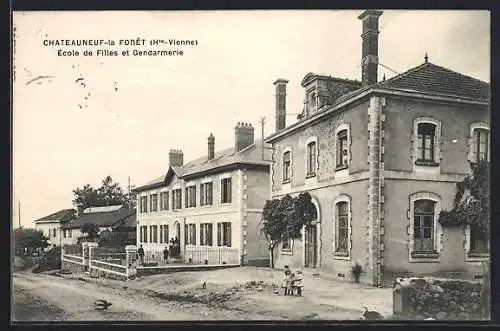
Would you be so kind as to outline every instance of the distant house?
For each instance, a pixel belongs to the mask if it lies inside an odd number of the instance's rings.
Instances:
[[[77,212],[73,209],[64,209],[57,212],[34,221],[36,229],[43,232],[44,235],[49,238],[48,242],[50,248],[54,245],[58,246],[65,243],[72,238],[73,234],[71,230],[67,231],[61,231],[62,226],[70,222],[75,216]]]
[[[136,213],[135,209],[128,209],[121,205],[115,205],[117,206],[90,207],[84,210],[82,214],[78,215],[74,221],[66,224],[62,227],[63,239],[67,239],[71,238],[71,240],[67,240],[63,243],[70,244],[75,244],[78,242],[78,238],[83,236],[81,229],[84,224],[96,224],[99,228],[99,233],[105,232],[124,233],[130,233],[130,237],[135,239],[136,223]],[[68,234],[66,238],[64,238],[64,233]]]

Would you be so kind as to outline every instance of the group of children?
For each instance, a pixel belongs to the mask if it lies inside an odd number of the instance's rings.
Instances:
[[[296,295],[301,296],[302,294],[303,281],[302,276],[302,272],[299,270],[294,273],[293,274],[287,265],[284,266],[285,271],[284,272],[285,276],[284,278],[282,287],[284,288],[284,295],[295,295],[295,290],[298,291]]]

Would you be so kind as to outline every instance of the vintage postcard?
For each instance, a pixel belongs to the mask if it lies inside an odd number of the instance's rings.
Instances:
[[[466,10],[369,10],[145,11],[14,11],[12,29],[13,132],[12,279],[12,322],[77,321],[326,320],[490,320],[490,312],[490,40],[490,12]]]

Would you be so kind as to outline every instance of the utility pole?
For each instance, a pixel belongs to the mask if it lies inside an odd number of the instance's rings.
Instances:
[[[260,119],[261,125],[261,150],[262,156],[261,154],[262,160],[266,160],[264,158],[264,131],[265,117],[261,117]]]
[[[18,201],[18,223],[20,229],[21,227],[21,212],[20,205],[20,201]]]

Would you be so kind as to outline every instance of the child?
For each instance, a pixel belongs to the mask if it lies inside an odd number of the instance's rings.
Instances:
[[[295,279],[295,274],[293,273],[291,273],[289,277],[288,284],[288,295],[293,295],[294,291],[293,292],[294,287],[293,286]]]
[[[287,264],[286,266],[285,264],[284,269],[284,278],[282,286],[284,289],[284,295],[286,296],[288,294],[289,284],[291,272]]]
[[[293,284],[292,283],[293,288],[296,288],[297,290],[297,295],[300,296],[301,296],[302,292],[303,282],[302,273],[299,269],[296,273]]]

